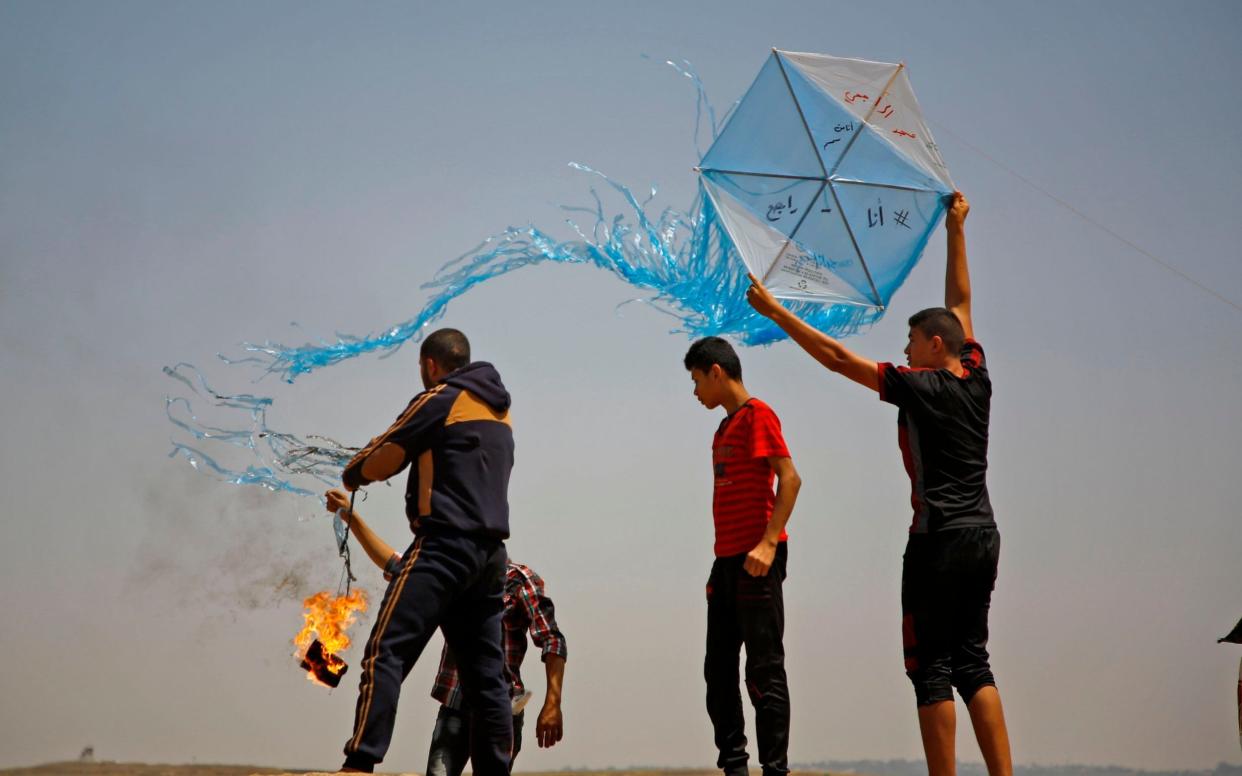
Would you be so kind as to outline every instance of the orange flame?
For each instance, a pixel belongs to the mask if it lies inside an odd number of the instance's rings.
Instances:
[[[301,660],[306,657],[308,648],[317,639],[321,642],[328,669],[338,674],[346,664],[336,654],[350,647],[351,641],[347,631],[355,622],[357,613],[367,609],[367,601],[363,590],[357,589],[345,596],[334,596],[328,591],[323,591],[305,599],[303,603],[305,624],[293,640],[296,647],[295,657]],[[319,682],[312,671],[308,671],[308,680]]]

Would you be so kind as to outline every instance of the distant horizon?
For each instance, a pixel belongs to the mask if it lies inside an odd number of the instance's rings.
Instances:
[[[1120,765],[1088,765],[1076,763],[1052,764],[1014,763],[1015,773],[1022,773],[1026,776],[1122,776],[1139,773],[1143,776],[1239,776],[1242,772],[1242,760],[1235,762],[1222,762],[1209,769],[1159,769],[1137,768]],[[835,760],[790,763],[791,771],[800,772],[825,770],[836,773],[856,773],[862,776],[914,776],[925,771],[925,762],[917,759],[893,758],[889,759]],[[39,764],[0,769],[0,773],[71,763],[94,763],[101,764],[188,767],[204,767],[217,766],[246,768],[314,770],[300,766],[266,765],[220,761],[183,763],[169,762],[119,761],[96,757],[88,760],[55,760]],[[550,770],[514,770],[514,774],[527,773],[606,773],[620,771],[646,771],[669,773],[716,771],[705,767],[672,767],[656,764],[642,763],[599,768],[575,768],[571,766]],[[965,776],[987,774],[984,762],[958,759],[958,767]],[[382,770],[377,774],[402,772]]]

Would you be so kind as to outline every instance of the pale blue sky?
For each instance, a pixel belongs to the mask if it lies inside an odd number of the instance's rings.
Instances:
[[[418,386],[413,348],[387,360],[358,359],[287,386],[212,362],[244,340],[301,339],[377,329],[414,315],[425,297],[419,287],[442,264],[508,224],[559,227],[559,203],[586,203],[592,179],[566,166],[581,161],[681,208],[694,196],[693,89],[657,60],[690,59],[721,108],[742,93],[771,47],[904,62],[954,177],[975,205],[968,224],[979,338],[987,345],[995,383],[990,484],[1004,543],[991,642],[1018,760],[1190,768],[1240,760],[1232,705],[1239,649],[1213,643],[1242,613],[1242,523],[1235,514],[1242,415],[1242,316],[1073,216],[962,145],[943,126],[1235,301],[1242,297],[1238,220],[1242,6],[1232,3],[771,3],[0,3],[0,491],[6,495],[1,553],[0,767],[75,756],[89,742],[107,759],[334,766],[351,721],[356,673],[331,695],[300,677],[287,656],[301,606],[280,580],[293,570],[299,592],[335,586],[338,571],[326,524],[310,502],[217,484],[170,459],[161,367],[184,359],[209,366],[220,387],[276,395],[275,426],[360,442],[384,427]],[[511,552],[547,578],[569,640],[565,741],[553,750],[525,749],[522,769],[650,763],[709,766],[714,758],[702,697],[703,585],[711,559],[709,440],[718,419],[694,402],[670,319],[637,305],[613,311],[635,291],[593,268],[544,266],[496,280],[453,303],[445,322],[468,331],[478,356],[497,363],[514,395],[518,445]],[[749,388],[777,408],[805,486],[791,525],[787,644],[793,699],[793,760],[918,756],[912,694],[901,669],[897,591],[909,492],[896,447],[894,411],[784,344],[742,353]],[[871,357],[901,359],[905,315],[940,299],[944,234],[937,233],[886,320],[850,343]],[[409,678],[388,769],[422,770],[433,717],[430,654]],[[365,513],[394,544],[406,537],[397,490],[376,489]],[[961,758],[979,759],[964,731]]]

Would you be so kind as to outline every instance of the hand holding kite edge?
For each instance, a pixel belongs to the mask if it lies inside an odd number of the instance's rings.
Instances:
[[[779,302],[753,273],[747,273],[751,284],[746,294],[748,303],[761,315],[768,318],[772,318],[783,309]]]

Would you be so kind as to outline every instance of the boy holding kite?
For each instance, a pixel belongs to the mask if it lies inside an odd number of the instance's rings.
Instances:
[[[903,564],[902,597],[905,666],[915,689],[921,733],[930,776],[942,776],[955,773],[955,712],[952,690],[955,686],[966,705],[990,775],[1010,776],[1012,769],[1007,730],[986,647],[990,599],[995,582],[1000,542],[986,485],[988,426],[992,388],[982,347],[973,338],[970,285],[963,228],[970,204],[959,191],[952,196],[946,219],[947,251],[945,307],[926,309],[909,318],[908,368],[867,360],[794,316],[752,275],[747,297],[754,308],[782,328],[802,348],[825,367],[879,393],[880,399],[898,406],[899,443],[912,486],[913,520]]]

